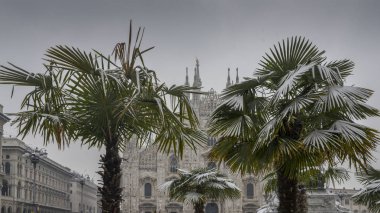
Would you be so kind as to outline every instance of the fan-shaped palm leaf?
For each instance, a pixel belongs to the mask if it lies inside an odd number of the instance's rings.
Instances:
[[[179,170],[179,178],[174,180],[167,181],[159,187],[160,190],[168,192],[170,199],[175,200],[193,205],[196,213],[203,213],[204,204],[209,200],[216,200],[223,201],[227,199],[237,199],[240,195],[240,190],[233,181],[229,179],[224,175],[215,170],[209,170],[205,168],[201,168],[190,171]]]

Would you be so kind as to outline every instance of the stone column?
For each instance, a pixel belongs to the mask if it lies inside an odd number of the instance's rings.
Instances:
[[[2,156],[2,150],[3,132],[3,128],[4,124],[8,122],[10,119],[6,116],[3,113],[3,105],[0,104],[0,156]],[[2,158],[0,158],[0,167],[1,165],[0,174],[0,184],[2,188],[3,175],[4,176],[2,165]],[[0,196],[0,207],[2,206],[1,197],[2,196]],[[0,195],[1,195],[1,191],[0,189]]]

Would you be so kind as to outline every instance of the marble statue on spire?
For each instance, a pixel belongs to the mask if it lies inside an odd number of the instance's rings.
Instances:
[[[202,84],[200,76],[199,65],[199,61],[196,57],[196,65],[194,69],[194,78],[193,87],[201,88]]]
[[[239,82],[239,77],[238,68],[236,68],[236,84],[240,83]]]
[[[186,67],[186,75],[185,86],[190,86],[189,82],[188,71],[188,67]]]
[[[228,68],[228,74],[226,86],[227,87],[231,86],[231,82],[230,73],[230,68]]]

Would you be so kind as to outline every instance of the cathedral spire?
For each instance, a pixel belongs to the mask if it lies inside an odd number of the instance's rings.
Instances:
[[[228,75],[227,80],[226,87],[229,87],[231,84],[230,72],[230,68],[228,68]]]
[[[194,78],[193,87],[198,87],[199,89],[202,85],[201,78],[200,79],[199,65],[199,61],[200,60],[196,59],[196,65],[194,69]]]
[[[240,83],[239,82],[239,77],[238,68],[236,68],[236,84]]]
[[[189,86],[190,85],[189,82],[188,71],[188,67],[186,67],[186,77],[185,86]]]

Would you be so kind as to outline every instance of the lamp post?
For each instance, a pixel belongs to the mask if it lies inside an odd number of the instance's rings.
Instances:
[[[35,199],[36,195],[36,165],[39,163],[40,159],[45,158],[47,155],[46,149],[42,148],[40,150],[37,146],[35,149],[33,149],[29,147],[26,149],[26,153],[23,156],[30,159],[30,160],[33,165],[34,172],[33,185],[33,198],[32,202],[34,210],[34,213],[37,213],[38,208],[37,207]]]

